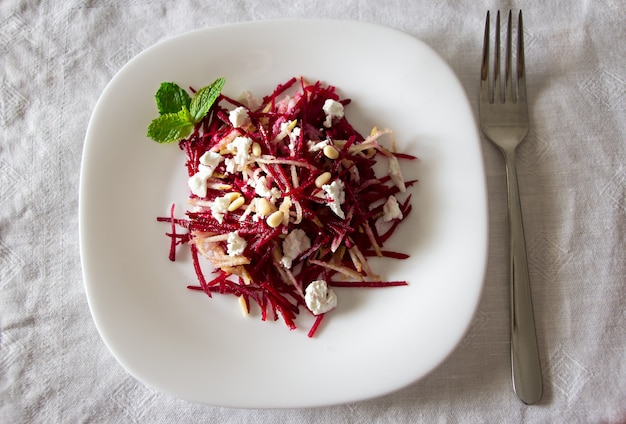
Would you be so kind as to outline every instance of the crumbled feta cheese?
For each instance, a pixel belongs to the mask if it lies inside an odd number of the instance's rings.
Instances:
[[[244,169],[247,163],[250,159],[250,149],[253,141],[248,137],[244,137],[238,136],[226,146],[228,150],[234,153],[234,157],[225,159],[226,166],[229,173],[240,172]]]
[[[401,192],[406,192],[406,188],[403,177],[401,172],[399,163],[398,159],[394,156],[389,156],[388,174],[395,185],[399,188]]]
[[[197,196],[201,198],[205,197],[207,193],[207,180],[211,174],[203,171],[199,171],[188,179],[188,185],[192,193]]]
[[[395,196],[392,195],[388,197],[386,202],[383,206],[383,220],[386,222],[392,221],[394,219],[402,219],[403,215],[399,207],[398,201]]]
[[[205,152],[199,159],[199,163],[208,167],[214,168],[218,166],[219,164],[223,159],[223,158],[218,152],[214,152],[209,150],[210,151]]]
[[[198,167],[201,172],[205,173],[208,177],[212,176],[215,169],[223,159],[223,158],[219,153],[211,151],[206,151],[199,159],[199,165]]]
[[[221,224],[223,221],[224,214],[228,211],[228,208],[232,200],[227,196],[223,196],[215,199],[211,204],[211,208],[212,216]]]
[[[327,312],[333,309],[337,306],[337,298],[335,292],[331,289],[329,289],[325,280],[317,280],[310,283],[305,290],[305,303],[314,315],[319,315]]]
[[[229,256],[237,256],[242,254],[247,244],[246,240],[240,236],[236,231],[228,234],[227,245],[227,252]]]
[[[202,198],[206,196],[207,192],[207,181],[212,175],[217,166],[223,158],[218,152],[206,151],[199,159],[198,172],[188,179],[188,185],[192,193],[197,196]]]
[[[341,206],[345,201],[344,183],[340,180],[335,180],[330,184],[326,184],[322,186],[322,188],[326,194],[326,197],[328,202],[327,204],[336,215],[341,219],[345,219],[345,215],[341,207]]]
[[[283,255],[281,262],[285,268],[291,269],[292,261],[311,247],[311,241],[304,231],[301,229],[295,229],[289,233],[282,243]]]
[[[271,191],[269,187],[268,188],[267,180],[265,176],[260,177],[256,179],[256,184],[254,184],[254,187],[256,194],[262,197],[266,198],[271,197]]]
[[[344,115],[344,107],[341,103],[336,101],[332,99],[327,99],[323,106],[323,110],[326,115],[326,119],[323,124],[326,128],[330,128],[332,126],[332,122],[333,118],[342,118]]]
[[[241,128],[249,124],[250,122],[249,116],[247,111],[245,107],[240,106],[229,112],[229,120],[234,128]]]
[[[281,196],[280,190],[274,187],[268,187],[267,177],[261,176],[256,179],[256,182],[253,182],[251,179],[249,184],[254,186],[255,193],[261,197],[269,199],[273,202]]]
[[[236,172],[236,162],[234,158],[226,158],[225,160],[226,168],[226,172],[231,174]]]

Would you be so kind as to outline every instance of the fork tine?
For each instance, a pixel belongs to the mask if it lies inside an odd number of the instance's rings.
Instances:
[[[517,101],[522,102],[527,102],[526,92],[525,71],[525,57],[524,50],[523,29],[523,25],[522,12],[520,9],[519,14],[518,22],[517,45]]]
[[[481,69],[480,97],[481,102],[490,102],[489,91],[489,82],[488,78],[489,74],[489,53],[490,47],[489,43],[490,23],[490,15],[489,11],[487,11],[484,36]]]
[[[512,28],[512,13],[510,9],[509,11],[507,24],[506,47],[505,72],[505,82],[504,80],[505,87],[504,100],[509,101],[514,100],[512,94]]]
[[[493,86],[494,96],[494,102],[501,102],[502,100],[501,94],[500,73],[500,49],[501,51],[500,42],[500,11],[498,10],[496,18],[495,38],[494,57],[494,81]]]

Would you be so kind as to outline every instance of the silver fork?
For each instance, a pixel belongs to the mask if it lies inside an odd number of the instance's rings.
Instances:
[[[526,91],[522,15],[520,10],[518,19],[517,34],[516,71],[514,76],[512,70],[512,15],[510,11],[508,17],[504,71],[504,82],[501,81],[500,46],[500,13],[498,10],[496,19],[494,64],[493,69],[492,87],[490,91],[489,64],[490,15],[487,11],[482,59],[479,109],[481,127],[485,135],[502,151],[505,160],[508,194],[510,253],[511,362],[513,387],[519,398],[526,404],[535,404],[542,397],[542,381],[529,279],[525,241],[515,160],[516,148],[526,136],[529,128],[529,121]]]

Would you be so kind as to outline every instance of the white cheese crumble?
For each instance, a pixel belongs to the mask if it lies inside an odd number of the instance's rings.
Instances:
[[[259,176],[255,182],[249,182],[249,184],[254,186],[255,193],[260,196],[268,199],[274,203],[281,195],[280,190],[274,187],[268,187],[267,178],[264,176]]]
[[[282,243],[283,255],[281,262],[285,268],[290,269],[292,265],[292,260],[307,250],[311,247],[311,241],[304,231],[301,229],[295,229],[289,233]]]
[[[271,191],[269,187],[268,188],[267,180],[265,176],[261,176],[256,179],[256,184],[254,185],[255,193],[260,196],[266,198],[271,197]]]
[[[326,184],[322,186],[322,188],[326,194],[326,197],[328,202],[327,204],[334,213],[341,219],[345,219],[345,215],[341,207],[341,206],[345,201],[344,183],[340,180],[335,180],[330,184]]]
[[[229,256],[237,256],[242,254],[247,244],[246,240],[239,236],[236,231],[228,234],[227,245],[227,252]]]
[[[399,204],[394,195],[390,195],[387,200],[383,206],[383,220],[386,222],[392,221],[394,219],[402,219],[403,215],[400,209]]]
[[[206,196],[207,192],[207,180],[212,176],[215,169],[224,158],[217,152],[207,151],[199,158],[199,171],[188,179],[188,185],[192,193],[197,196],[202,198]]]
[[[212,216],[221,224],[223,221],[224,214],[228,211],[228,208],[231,202],[229,196],[223,196],[215,199],[211,204],[211,208]]]
[[[332,99],[327,99],[323,106],[323,110],[326,115],[326,119],[323,124],[326,128],[330,128],[332,126],[332,122],[333,118],[342,118],[344,115],[344,107],[341,103],[336,101]]]
[[[199,163],[202,165],[213,168],[217,167],[219,164],[223,159],[223,158],[219,153],[215,152],[209,150],[209,151],[205,152],[199,159]]]
[[[238,136],[226,146],[228,150],[234,153],[234,157],[225,159],[226,167],[227,172],[231,173],[243,171],[247,163],[250,159],[250,150],[253,140],[247,137]]]
[[[216,152],[210,151],[206,151],[199,159],[199,170],[208,174],[208,177],[212,176],[215,169],[224,158],[220,154]]]
[[[207,179],[211,176],[204,171],[199,171],[188,179],[188,185],[192,193],[197,196],[201,198],[205,197],[207,193]]]
[[[315,280],[308,285],[305,291],[305,302],[310,311],[315,315],[319,315],[327,312],[333,309],[337,306],[337,298],[335,292],[331,289],[329,289],[325,280]]]
[[[247,111],[245,107],[240,106],[229,112],[229,120],[234,128],[241,128],[249,124],[250,122],[249,116]]]

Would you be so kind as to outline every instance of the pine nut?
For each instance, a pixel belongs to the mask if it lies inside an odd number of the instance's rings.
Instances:
[[[229,212],[232,212],[238,209],[242,206],[243,206],[245,202],[245,198],[240,196],[236,198],[235,198],[229,206],[228,209]]]
[[[266,219],[266,223],[272,228],[276,228],[281,224],[282,224],[284,217],[284,213],[280,210],[273,213]]]
[[[271,204],[267,199],[263,198],[256,198],[256,205],[255,203],[257,213],[263,216],[267,216],[271,213],[272,209],[272,205]]]
[[[253,155],[258,157],[261,156],[262,152],[260,144],[256,142],[255,141],[252,145],[252,151]]]
[[[339,157],[339,153],[335,147],[331,145],[326,145],[323,150],[324,155],[330,159],[334,160],[338,158]]]
[[[207,185],[208,188],[216,190],[220,190],[224,191],[232,189],[232,185],[228,184],[220,183],[214,183],[208,182]]]
[[[242,196],[241,195],[239,192],[228,192],[230,193],[226,193],[223,197],[227,198],[230,203],[231,201],[231,203],[238,198]]]
[[[329,172],[324,172],[316,178],[315,183],[316,188],[321,188],[321,187],[329,182],[331,178],[331,173]]]

